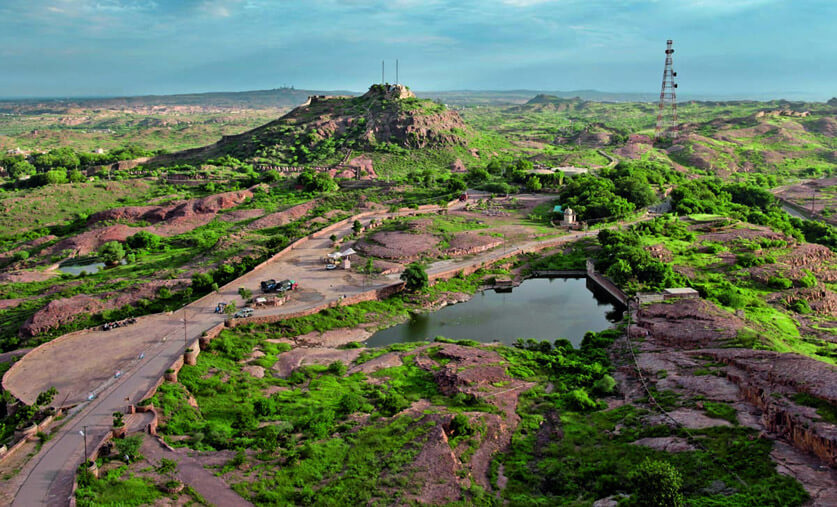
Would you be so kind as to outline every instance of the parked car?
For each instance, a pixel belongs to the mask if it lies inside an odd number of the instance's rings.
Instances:
[[[278,292],[283,292],[287,291],[294,290],[298,287],[298,283],[294,280],[286,279],[278,282],[276,290]]]
[[[253,315],[254,311],[251,307],[246,307],[239,310],[233,315],[233,318],[244,318],[249,317]]]
[[[327,264],[326,263],[325,269],[328,270],[334,270],[338,268],[337,264],[331,263]]]

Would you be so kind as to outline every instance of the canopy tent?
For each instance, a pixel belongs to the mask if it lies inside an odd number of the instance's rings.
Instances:
[[[348,249],[342,252],[337,252],[329,253],[328,256],[329,258],[337,260],[346,257],[348,257],[357,253],[353,248],[348,248]]]

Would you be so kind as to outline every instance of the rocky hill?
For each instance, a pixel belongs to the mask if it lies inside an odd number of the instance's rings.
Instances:
[[[303,104],[282,117],[256,129],[235,136],[226,136],[213,146],[184,153],[186,157],[230,155],[243,160],[257,160],[292,164],[337,163],[347,151],[391,151],[458,146],[464,146],[467,128],[458,113],[430,100],[419,99],[404,85],[373,85],[368,92],[359,97],[341,96],[312,96]]]

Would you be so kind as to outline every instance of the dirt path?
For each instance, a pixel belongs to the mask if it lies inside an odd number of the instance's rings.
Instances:
[[[228,507],[243,507],[253,505],[233,491],[222,479],[206,469],[198,461],[184,453],[167,447],[155,438],[146,436],[141,447],[141,452],[145,458],[156,466],[164,457],[179,463],[175,474],[177,479],[193,488],[204,498],[213,505]]]

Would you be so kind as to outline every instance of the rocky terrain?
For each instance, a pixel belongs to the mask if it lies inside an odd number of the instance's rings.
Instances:
[[[792,476],[801,482],[812,496],[812,505],[830,505],[837,502],[837,471],[837,427],[833,409],[837,402],[837,367],[804,356],[770,351],[727,348],[744,323],[704,300],[681,300],[674,303],[657,303],[639,309],[634,316],[635,323],[627,330],[631,339],[622,341],[615,350],[621,350],[617,361],[625,365],[619,369],[626,400],[640,404],[643,391],[636,382],[639,371],[656,392],[672,391],[680,398],[679,408],[671,410],[672,420],[688,429],[698,423],[698,410],[707,402],[728,404],[734,408],[735,423],[762,431],[762,437],[787,442],[791,447],[778,446],[773,456],[781,472]],[[636,369],[629,359],[631,346],[636,354]]]
[[[414,149],[466,145],[464,135],[468,128],[457,113],[429,100],[417,99],[409,89],[402,85],[373,85],[367,93],[359,97],[337,96],[311,96],[307,102],[274,121],[253,130],[232,136],[226,136],[214,145],[155,159],[153,163],[168,163],[175,160],[185,160],[229,154],[243,160],[267,160],[292,164],[305,163],[337,162],[342,151],[371,151],[385,145]],[[355,158],[353,163],[368,172],[372,169],[368,162]]]

